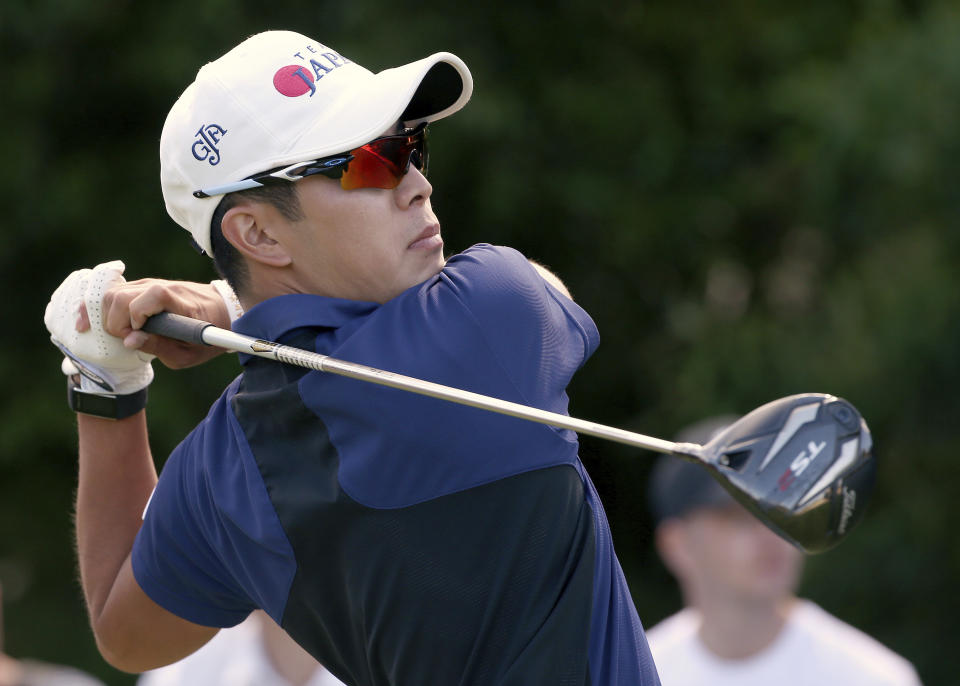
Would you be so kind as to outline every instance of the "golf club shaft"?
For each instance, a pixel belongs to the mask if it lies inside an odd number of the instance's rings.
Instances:
[[[492,397],[326,356],[321,354],[247,336],[214,326],[210,323],[170,313],[160,313],[149,318],[143,327],[144,331],[187,342],[203,344],[360,380],[556,427],[568,429],[591,436],[657,452],[690,458],[699,456],[699,446],[686,443],[676,443]]]

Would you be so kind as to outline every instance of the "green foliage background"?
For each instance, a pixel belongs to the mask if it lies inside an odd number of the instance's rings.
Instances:
[[[866,519],[842,547],[809,560],[802,593],[912,659],[926,684],[946,683],[955,675],[943,650],[957,639],[959,553],[952,514],[960,470],[952,424],[960,415],[955,389],[960,373],[960,293],[957,289],[960,150],[960,11],[954,3],[922,0],[757,0],[642,2],[381,3],[377,2],[50,0],[5,0],[0,7],[0,150],[0,267],[4,281],[0,416],[0,580],[3,584],[7,653],[79,665],[114,685],[133,682],[100,661],[86,625],[73,559],[71,509],[75,477],[74,420],[65,406],[57,355],[47,342],[41,314],[49,294],[70,270],[114,258],[126,260],[128,277],[212,278],[212,267],[189,249],[184,234],[164,213],[158,180],[157,139],[167,110],[198,69],[252,33],[269,28],[291,28],[316,38],[375,71],[446,49],[464,57],[476,79],[474,99],[463,112],[433,127],[434,204],[453,252],[482,241],[513,245],[556,271],[599,324],[604,343],[572,385],[572,414],[665,437],[706,414],[743,412],[779,396],[806,391],[832,392],[856,403],[872,426],[881,462],[878,488]],[[680,596],[653,551],[644,493],[651,455],[586,438],[583,455],[607,504],[615,541],[643,621],[649,626],[677,608]],[[159,368],[149,411],[154,450],[161,462],[237,371],[226,355],[205,367],[179,373]]]

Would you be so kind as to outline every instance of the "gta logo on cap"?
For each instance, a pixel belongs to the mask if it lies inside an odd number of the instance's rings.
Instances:
[[[317,90],[317,82],[327,74],[344,65],[351,62],[333,51],[321,52],[311,46],[307,46],[304,51],[297,52],[293,55],[306,61],[307,65],[299,65],[295,64],[283,66],[274,74],[273,83],[276,90],[283,95],[291,98],[301,96],[308,93],[311,98]],[[316,56],[307,59],[303,52],[311,53]]]
[[[217,165],[221,158],[217,145],[221,139],[228,131],[217,124],[208,124],[201,127],[196,134],[197,138],[192,145],[192,154],[199,161],[206,161],[212,166]]]

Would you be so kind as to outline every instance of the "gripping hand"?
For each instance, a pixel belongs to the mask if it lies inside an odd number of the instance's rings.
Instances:
[[[82,375],[80,388],[87,393],[126,395],[146,388],[153,379],[152,355],[124,347],[121,340],[107,333],[103,328],[102,302],[104,293],[113,286],[125,283],[123,273],[125,266],[121,260],[96,265],[93,269],[83,269],[72,272],[54,292],[46,308],[44,320],[52,341],[66,355],[62,368],[68,375],[78,372]],[[78,331],[76,323],[84,306],[90,323],[89,330]]]

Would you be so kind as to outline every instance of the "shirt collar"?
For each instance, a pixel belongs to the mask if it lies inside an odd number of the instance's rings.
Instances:
[[[289,294],[271,298],[256,305],[233,323],[232,329],[238,333],[270,341],[278,341],[286,334],[296,329],[308,327],[337,329],[346,324],[368,315],[381,306],[377,303],[333,298],[308,294]]]

